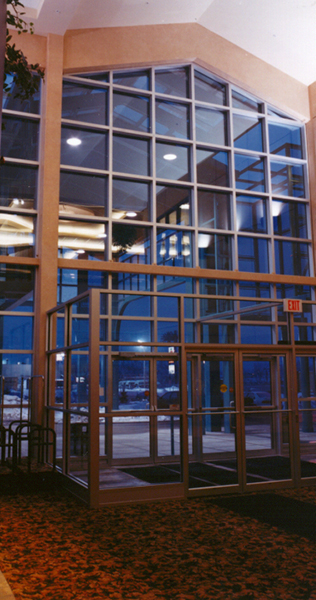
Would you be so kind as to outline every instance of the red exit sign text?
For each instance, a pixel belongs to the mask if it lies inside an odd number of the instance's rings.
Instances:
[[[283,308],[284,312],[302,312],[302,300],[290,299],[284,299],[283,302]]]

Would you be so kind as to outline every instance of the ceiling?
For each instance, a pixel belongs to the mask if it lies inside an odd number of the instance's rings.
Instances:
[[[26,10],[26,14],[34,23],[36,34],[54,33],[62,35],[69,29],[75,29],[177,23],[197,23],[240,47],[286,73],[304,84],[309,85],[316,80],[316,0],[127,0],[26,0],[22,0]]]

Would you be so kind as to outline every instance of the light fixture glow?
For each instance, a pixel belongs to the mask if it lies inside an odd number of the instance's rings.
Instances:
[[[84,249],[78,249],[77,252],[78,254],[82,254],[86,252],[85,251]]]
[[[79,138],[73,137],[67,139],[67,144],[74,147],[79,146],[82,142]]]
[[[121,211],[114,211],[116,212],[112,212],[112,219],[114,220],[118,220],[124,218],[125,214],[125,212]]]
[[[182,255],[186,257],[186,256],[190,256],[190,239],[188,235],[184,235],[182,239]]]
[[[190,208],[190,207],[189,203],[185,203],[181,205],[180,204],[180,208],[183,210],[189,210]]]
[[[176,235],[172,235],[170,238],[170,240],[169,253],[170,257],[175,258],[178,254],[178,252],[176,246],[177,241],[177,237]]]
[[[281,201],[273,201],[272,204],[272,213],[273,217],[278,217],[281,213],[282,211],[285,206],[283,202]]]
[[[210,244],[211,240],[211,236],[206,234],[202,234],[202,233],[198,235],[198,247],[201,248],[208,248]]]
[[[168,161],[172,161],[176,159],[177,157],[178,156],[172,153],[168,153],[164,155],[163,158]]]
[[[130,218],[138,216],[137,215],[137,213],[133,211],[128,211],[127,213],[126,211],[126,216]]]

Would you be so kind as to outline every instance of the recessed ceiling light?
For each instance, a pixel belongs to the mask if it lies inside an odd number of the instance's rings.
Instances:
[[[79,138],[73,137],[67,139],[67,144],[69,144],[71,146],[79,146],[82,142]]]
[[[184,210],[188,210],[190,209],[190,205],[187,203],[183,203],[185,204],[180,205],[180,208]]]
[[[177,157],[178,156],[172,153],[168,153],[170,154],[165,154],[163,157],[165,160],[172,161],[176,159]]]
[[[128,211],[127,213],[126,211],[126,216],[130,218],[137,216],[137,213],[133,211]]]
[[[78,254],[82,254],[85,253],[85,250],[83,249],[79,249],[76,251]]]

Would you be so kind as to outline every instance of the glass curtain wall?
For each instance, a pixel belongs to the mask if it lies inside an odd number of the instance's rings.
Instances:
[[[15,97],[16,91],[12,77],[7,76],[6,81],[10,91],[4,92],[3,101],[3,123],[4,129],[1,136],[1,154],[6,162],[1,166],[0,189],[0,256],[15,256],[18,262],[19,257],[33,257],[35,236],[38,178],[40,107],[40,92],[36,93],[33,98],[23,101]]]
[[[212,269],[308,276],[312,274],[310,229],[304,129],[302,124],[211,75],[191,65],[117,72],[74,74],[65,78],[63,88],[61,158],[59,256],[70,259],[111,260],[122,263],[208,268]]]
[[[294,314],[294,336],[297,343],[309,343],[316,340],[316,317],[314,299],[314,287],[309,285],[271,284],[267,282],[235,281],[228,279],[224,280],[164,275],[133,274],[129,273],[106,274],[101,271],[90,271],[75,269],[60,269],[58,279],[58,297],[60,304],[94,287],[107,290],[154,291],[166,294],[165,304],[161,307],[159,316],[167,319],[172,316],[172,295],[184,295],[185,343],[208,343],[276,344],[291,343],[287,314],[283,311],[283,299],[288,298],[302,299],[304,312]],[[169,331],[166,323],[163,334],[172,343],[172,326]],[[128,316],[129,310],[126,305],[122,305],[120,316]],[[136,324],[135,331],[130,333],[136,339],[140,334]]]
[[[6,427],[13,420],[30,418],[29,403],[31,399],[33,384],[32,372],[33,356],[34,289],[35,275],[34,267],[18,263],[34,256],[36,220],[37,210],[37,183],[39,160],[40,91],[31,98],[23,101],[15,97],[17,91],[12,77],[8,75],[5,80],[9,90],[4,92],[2,108],[3,112],[2,119],[4,128],[1,135],[1,145],[0,154],[5,159],[0,168],[0,255],[3,261],[0,266],[0,423]],[[7,257],[15,262],[6,263]]]

